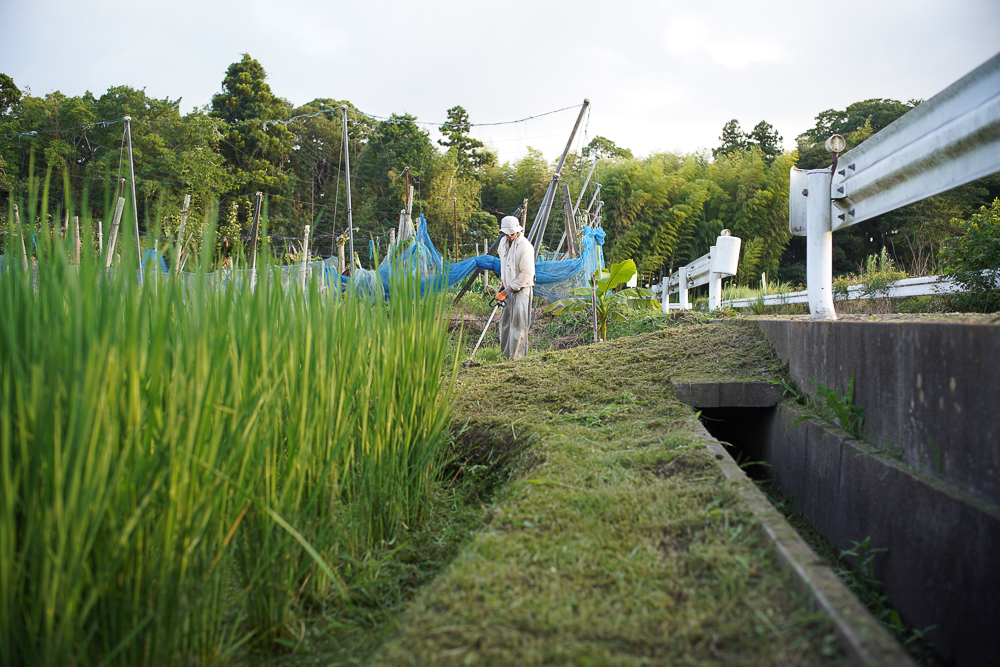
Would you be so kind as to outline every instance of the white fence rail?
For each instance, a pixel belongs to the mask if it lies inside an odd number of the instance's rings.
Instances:
[[[813,319],[837,319],[833,301],[832,272],[832,232],[991,174],[1000,171],[1000,58],[998,54],[950,87],[917,107],[834,162],[831,168],[812,170],[791,169],[789,196],[789,225],[791,234],[807,236],[807,273],[808,301]]]
[[[729,230],[723,230],[715,245],[711,247],[709,253],[695,260],[690,264],[679,269],[668,277],[664,277],[661,285],[657,285],[652,288],[653,293],[660,295],[662,311],[665,315],[670,309],[690,310],[691,306],[687,290],[707,283],[709,287],[709,309],[714,310],[721,307],[722,287],[722,277],[731,276],[737,273],[741,239],[730,235]],[[669,296],[674,293],[680,293],[680,303],[669,303]]]
[[[885,289],[874,291],[863,284],[852,285],[847,288],[848,296],[839,300],[860,300],[878,298],[896,298],[950,294],[965,291],[954,279],[946,276],[924,276],[926,277],[909,278],[888,283]],[[802,291],[726,300],[722,301],[722,307],[745,308],[759,305],[772,306],[803,303],[809,303],[809,291]]]

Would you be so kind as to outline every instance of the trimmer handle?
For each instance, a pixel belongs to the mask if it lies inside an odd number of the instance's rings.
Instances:
[[[491,307],[495,307],[506,308],[506,300],[507,294],[505,290],[501,288],[492,298],[489,305]]]

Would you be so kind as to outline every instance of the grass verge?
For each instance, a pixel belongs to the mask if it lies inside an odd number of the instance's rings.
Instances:
[[[399,633],[375,657],[376,664],[727,664],[835,664],[843,660],[827,620],[796,592],[784,570],[775,566],[766,541],[748,511],[727,485],[696,435],[695,414],[672,396],[671,380],[768,380],[776,378],[781,366],[751,325],[691,324],[581,348],[536,354],[523,360],[462,371],[458,380],[456,418],[473,420],[499,438],[530,443],[534,464],[505,487],[487,513],[488,525],[402,616]]]

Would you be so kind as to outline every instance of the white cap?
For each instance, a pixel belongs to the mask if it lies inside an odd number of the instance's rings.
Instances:
[[[501,221],[501,232],[505,234],[511,234],[523,231],[523,229],[517,217],[511,216],[506,216]]]

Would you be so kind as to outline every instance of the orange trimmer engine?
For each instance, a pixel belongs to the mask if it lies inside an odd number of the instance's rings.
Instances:
[[[496,293],[491,300],[489,305],[492,307],[496,307],[505,308],[506,304],[505,300],[508,294],[502,289]]]

